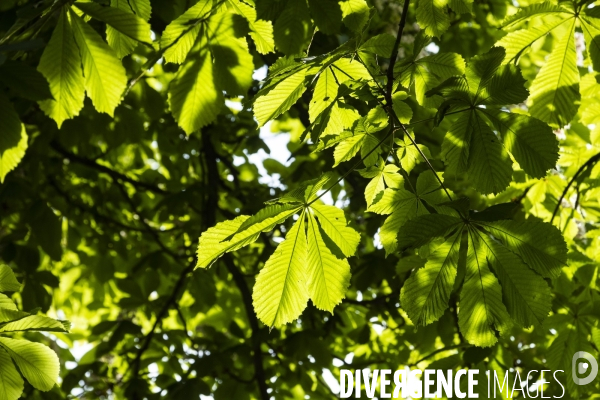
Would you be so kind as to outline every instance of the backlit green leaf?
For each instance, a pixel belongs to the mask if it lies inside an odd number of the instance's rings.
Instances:
[[[73,29],[66,11],[61,11],[56,27],[53,32],[52,36],[41,57],[38,69],[42,74],[48,80],[53,99],[45,100],[40,102],[40,108],[50,117],[55,120],[59,129],[64,121],[78,115],[83,105],[85,94],[84,78],[81,66],[81,57],[79,48],[75,41]]]

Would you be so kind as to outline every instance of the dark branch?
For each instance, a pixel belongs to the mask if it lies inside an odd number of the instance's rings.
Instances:
[[[117,220],[100,213],[95,208],[87,206],[72,199],[70,195],[59,187],[58,183],[50,176],[48,176],[48,180],[50,184],[60,196],[64,198],[66,202],[75,208],[80,210],[81,212],[88,213],[92,215],[98,220],[103,220],[110,224],[122,229],[130,231],[142,232],[146,230],[128,225],[127,225]]]
[[[559,209],[563,199],[564,199],[569,189],[582,172],[586,170],[590,166],[594,164],[600,160],[600,152],[599,154],[594,155],[579,168],[571,179],[566,186],[558,200],[557,204],[553,212],[550,221],[551,225]]]
[[[266,400],[270,399],[267,389],[266,378],[263,365],[258,321],[254,313],[251,294],[245,280],[244,276],[236,266],[229,254],[226,254],[223,259],[228,270],[231,274],[240,291],[252,333],[253,360],[255,371],[254,377],[258,385],[261,399]],[[210,130],[208,129],[202,133],[202,139],[204,158],[207,174],[206,179],[209,188],[217,188],[220,179],[217,162],[218,156],[214,148],[209,134]],[[216,224],[216,216],[215,212],[218,207],[218,193],[215,189],[207,191],[205,220],[206,224],[206,229]]]
[[[259,326],[253,307],[251,294],[244,277],[240,270],[236,266],[231,256],[227,253],[223,258],[226,265],[241,293],[250,327],[252,332],[251,336],[253,352],[253,360],[255,371],[255,379],[257,382],[262,400],[268,400],[270,397],[267,390],[266,377],[263,364]]]
[[[423,361],[424,361],[442,352],[458,349],[464,347],[468,346],[464,344],[459,344],[457,345],[453,345],[438,349],[423,357],[417,361],[410,365],[411,366],[416,366]]]
[[[143,231],[147,232],[154,240],[161,249],[166,253],[170,255],[173,259],[177,261],[181,258],[187,256],[177,254],[163,243],[156,230],[151,227],[146,220],[142,214],[137,209],[135,204],[127,192],[126,188],[115,178],[113,177],[115,183],[125,199],[131,208],[132,212],[139,216],[139,220],[145,228]]]
[[[97,170],[110,176],[114,179],[117,179],[131,184],[138,188],[141,188],[159,194],[168,194],[169,192],[149,183],[136,180],[103,165],[99,164],[95,161],[70,152],[64,148],[56,141],[52,141],[50,144],[52,148],[68,160]]]
[[[162,307],[157,314],[155,322],[153,326],[144,339],[140,348],[139,348],[135,358],[131,364],[133,368],[133,377],[134,379],[138,377],[140,373],[141,358],[148,349],[159,325],[166,316],[170,307],[177,303],[180,292],[184,286],[187,275],[193,271],[196,263],[195,258],[182,272],[174,286],[170,296],[167,299]]]
[[[399,48],[401,41],[407,17],[409,5],[410,0],[405,0],[403,7],[402,13],[398,28],[398,33],[393,47],[392,52],[390,59],[390,63],[387,72],[387,79],[386,92],[385,94],[387,103],[391,108],[392,104],[392,97],[394,77],[394,69],[396,61],[398,56]]]

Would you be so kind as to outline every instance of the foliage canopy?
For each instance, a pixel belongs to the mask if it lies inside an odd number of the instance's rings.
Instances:
[[[212,394],[215,399],[335,398],[328,380],[337,379],[340,369],[419,367],[571,371],[571,356],[578,350],[597,355],[600,348],[598,276],[600,258],[600,8],[596,1],[416,0],[4,0],[0,6],[0,357],[0,398],[192,398]],[[598,383],[578,387],[566,373],[567,396],[586,399],[599,390]]]

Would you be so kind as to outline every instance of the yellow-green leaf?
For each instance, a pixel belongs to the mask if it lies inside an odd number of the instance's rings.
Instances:
[[[53,98],[39,102],[41,109],[50,117],[55,120],[59,129],[64,121],[78,115],[83,105],[85,95],[84,78],[81,66],[81,55],[74,38],[73,30],[66,11],[62,10],[50,40],[45,48],[39,63],[38,69],[48,81]]]

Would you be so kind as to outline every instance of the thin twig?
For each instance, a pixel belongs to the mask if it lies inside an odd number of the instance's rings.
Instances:
[[[564,199],[569,189],[582,172],[590,166],[594,164],[600,160],[600,152],[599,154],[594,155],[579,168],[571,179],[566,186],[558,200],[557,204],[553,212],[550,221],[551,225],[559,209],[563,199]]]
[[[169,192],[154,185],[131,178],[124,174],[100,164],[95,161],[70,152],[61,146],[58,142],[54,140],[50,142],[50,146],[68,160],[74,162],[87,166],[107,174],[113,178],[129,183],[136,187],[145,189],[155,193],[164,194],[168,194]]]
[[[163,243],[156,230],[151,227],[148,223],[145,218],[137,209],[135,204],[127,192],[127,191],[123,184],[117,179],[113,177],[114,182],[131,208],[132,212],[139,216],[139,220],[145,228],[144,231],[150,234],[154,240],[163,251],[177,261],[183,257],[188,257],[185,255],[179,255],[169,248]]]
[[[393,101],[392,97],[393,91],[393,84],[394,76],[393,71],[399,50],[399,47],[406,22],[406,17],[408,12],[409,0],[405,0],[402,17],[399,24],[397,37],[394,45],[387,73],[387,81],[386,90],[383,94],[386,100],[386,104],[380,102],[388,114],[392,128],[392,134],[399,129],[408,137],[411,143],[417,150],[420,155],[434,175],[451,202],[453,200],[448,190],[435,169],[429,160],[409,133],[405,126],[413,125],[430,120],[432,118],[419,121],[406,125],[401,122],[393,109]],[[364,61],[358,56],[359,61],[364,65],[373,80],[376,81],[376,79]],[[452,113],[467,111],[466,110],[458,110]]]
[[[415,366],[424,361],[442,352],[446,351],[455,350],[467,346],[464,344],[460,344],[456,345],[453,345],[449,346],[439,349],[436,350],[423,357],[417,361],[411,364],[410,366]]]
[[[177,302],[179,294],[184,285],[187,275],[192,272],[196,263],[195,258],[182,272],[174,286],[170,296],[168,298],[156,316],[156,320],[151,329],[145,337],[140,348],[139,348],[135,358],[131,364],[133,367],[133,377],[134,379],[138,377],[140,372],[141,359],[143,355],[148,349],[159,325],[166,315],[171,306]]]
[[[390,62],[387,73],[386,98],[387,103],[391,108],[392,102],[392,97],[394,77],[394,68],[399,51],[399,48],[401,41],[404,29],[406,22],[408,12],[410,0],[405,0],[403,7],[402,13],[398,28],[398,33],[391,53]]]
[[[437,174],[436,170],[412,137],[402,122],[401,122],[393,109],[393,101],[392,97],[393,91],[394,73],[394,69],[399,50],[399,47],[406,22],[410,0],[405,0],[401,18],[398,28],[398,33],[394,45],[387,73],[387,83],[385,97],[387,103],[385,108],[389,115],[391,120],[395,119],[393,128],[397,125],[409,139],[434,175],[450,200],[451,202],[453,200],[443,182]]]
[[[334,187],[349,175],[368,157],[388,138],[393,134],[394,130],[390,129],[388,133],[377,143],[377,145],[372,148],[366,155],[362,156],[360,160],[359,160],[345,173],[339,178],[323,192],[318,196],[307,204],[307,207],[311,205],[322,197],[327,193]]]
[[[73,200],[68,193],[61,189],[56,182],[52,176],[48,176],[48,180],[50,184],[55,190],[56,192],[64,198],[67,203],[83,212],[91,214],[99,220],[103,220],[115,226],[125,230],[141,232],[145,231],[145,229],[127,225],[117,220],[100,213],[96,208],[92,207],[88,207]]]

